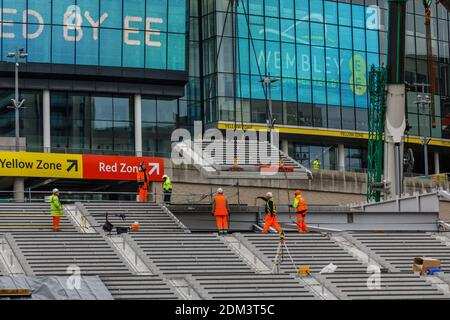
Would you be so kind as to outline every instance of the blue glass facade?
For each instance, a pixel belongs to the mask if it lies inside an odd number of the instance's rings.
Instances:
[[[266,99],[265,91],[257,86],[249,86],[249,83],[257,83],[261,76],[269,75],[281,79],[280,90],[274,90],[275,100],[290,102],[325,104],[336,106],[367,108],[368,98],[367,83],[369,68],[373,64],[379,66],[379,8],[375,6],[367,6],[329,1],[283,0],[279,4],[254,0],[244,1],[240,0],[238,8],[238,80],[238,95],[243,98]]]
[[[187,0],[52,0],[1,0],[1,44],[1,61],[5,61],[7,53],[13,51],[18,47],[26,49],[29,54],[28,62],[76,65],[138,68],[147,69],[185,71],[186,65]]]

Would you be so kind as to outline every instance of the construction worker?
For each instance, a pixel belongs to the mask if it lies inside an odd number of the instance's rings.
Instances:
[[[219,235],[228,233],[228,223],[229,207],[227,198],[224,196],[224,192],[222,188],[217,188],[217,195],[215,196],[213,201],[212,212],[216,219],[217,227],[219,231]]]
[[[314,169],[314,170],[318,170],[316,171],[320,170],[320,163],[318,159],[319,158],[316,158],[313,163]]]
[[[52,227],[53,231],[60,231],[60,217],[64,215],[64,211],[59,198],[60,197],[60,193],[58,189],[56,188],[51,192],[53,192],[52,196],[50,198],[50,205],[51,215],[53,218],[53,225]]]
[[[265,211],[266,215],[264,228],[263,228],[262,232],[266,234],[269,229],[269,228],[273,226],[281,236],[283,234],[282,230],[280,225],[278,224],[276,215],[277,213],[276,205],[271,192],[267,192],[264,198],[261,196],[257,198],[266,201],[265,207]]]
[[[308,207],[306,202],[302,195],[301,191],[296,189],[295,193],[295,197],[294,202],[292,206],[296,211],[297,213],[297,228],[299,233],[308,232],[308,230],[307,226],[305,222],[305,219],[307,212]]]
[[[172,185],[171,180],[167,175],[164,175],[163,178],[163,189],[164,199],[164,203],[170,205],[171,203],[172,189],[173,189]]]
[[[141,162],[137,173],[138,191],[138,202],[147,202],[148,200],[148,188],[149,184],[148,173],[144,162]]]

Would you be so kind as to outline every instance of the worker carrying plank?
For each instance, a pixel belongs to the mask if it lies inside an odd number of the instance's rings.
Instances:
[[[309,232],[308,231],[308,230],[305,220],[308,208],[307,202],[305,200],[302,195],[301,190],[296,190],[295,193],[295,198],[292,207],[296,210],[297,216],[297,228],[299,233]]]
[[[141,162],[137,173],[138,193],[138,202],[147,202],[148,200],[148,192],[149,182],[148,173],[144,162]]]
[[[216,219],[217,228],[218,228],[219,235],[228,234],[228,226],[229,206],[228,201],[224,194],[223,188],[218,188],[217,193],[213,201],[212,212]]]
[[[271,192],[267,192],[265,196],[261,196],[257,197],[257,199],[261,199],[265,201],[265,211],[266,215],[264,227],[262,231],[263,233],[267,233],[270,227],[274,227],[280,235],[282,233],[282,229],[277,220],[277,211],[275,203],[273,196]]]

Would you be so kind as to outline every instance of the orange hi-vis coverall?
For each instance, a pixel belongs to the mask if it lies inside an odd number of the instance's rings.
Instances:
[[[270,227],[274,227],[277,231],[278,233],[282,232],[281,226],[278,224],[276,212],[276,206],[274,201],[273,198],[267,199],[265,211],[266,213],[265,223],[264,227],[262,231],[263,233],[267,233],[270,228]]]
[[[139,202],[147,202],[148,200],[148,178],[147,171],[142,171],[141,167],[137,173],[137,180],[139,188],[138,193],[138,198]]]
[[[219,194],[214,197],[214,211],[213,213],[216,219],[217,229],[218,227],[219,231],[226,230],[228,229],[228,214],[229,214],[228,210],[227,201],[226,197],[222,194]]]
[[[307,204],[305,200],[301,194],[300,194],[295,197],[293,205],[293,208],[295,208],[297,213],[297,226],[298,232],[302,233],[304,232],[308,232],[308,229],[305,220],[308,208]]]

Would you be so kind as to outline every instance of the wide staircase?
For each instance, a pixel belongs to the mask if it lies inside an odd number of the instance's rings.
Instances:
[[[236,177],[243,178],[259,178],[267,176],[273,179],[312,179],[312,173],[306,168],[273,145],[265,141],[236,140],[232,141],[221,140],[212,142],[202,141],[196,141],[193,145],[182,142],[174,145],[174,149],[182,153],[185,159],[189,160],[206,176],[210,178],[232,178]]]

